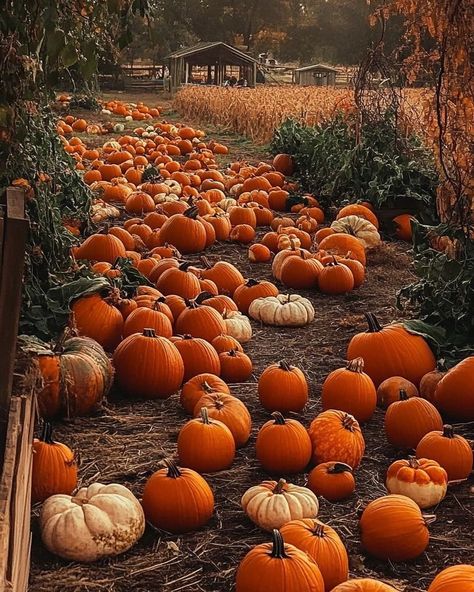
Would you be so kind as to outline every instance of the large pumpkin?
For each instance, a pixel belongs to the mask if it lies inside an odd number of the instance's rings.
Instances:
[[[299,549],[307,553],[317,564],[323,577],[325,586],[325,592],[330,592],[337,585],[347,580],[349,567],[348,555],[344,544],[335,530],[316,519],[304,519],[287,522],[281,529],[281,533],[285,540]]]
[[[313,447],[313,462],[317,464],[332,461],[337,461],[348,464],[351,468],[357,468],[361,461],[365,450],[365,442],[357,420],[352,416],[342,411],[336,410],[327,410],[317,416],[310,425],[309,432]]]
[[[179,534],[195,530],[205,525],[211,517],[214,509],[214,497],[210,487],[203,477],[193,470],[188,468],[180,468],[174,462],[164,460],[166,467],[157,471],[148,479],[143,492],[142,503],[146,518],[155,528],[159,528],[169,532]]]
[[[110,389],[113,379],[113,369],[109,359],[102,347],[96,342],[89,338],[74,337],[59,343],[54,350],[50,350],[46,347],[36,347],[36,358],[44,383],[43,389],[39,392],[37,397],[40,416],[44,418],[59,416],[71,417],[89,414],[101,401]]]
[[[71,494],[77,485],[78,470],[75,455],[69,447],[52,439],[52,429],[51,424],[45,422],[39,439],[34,439],[33,446],[32,489],[32,502],[34,503],[43,501],[52,495],[59,494]]]
[[[78,298],[71,307],[72,313],[72,324],[76,328],[80,335],[92,338],[101,345],[108,351],[113,351],[120,341],[122,336],[124,322],[123,317],[119,310],[113,304],[113,296],[110,298],[103,298],[98,294],[94,294]]]
[[[467,422],[474,420],[474,356],[470,356],[459,363],[448,371],[441,379],[437,385],[434,397],[434,402],[441,412],[449,417],[460,421]]]
[[[377,399],[376,390],[372,380],[368,375],[364,373],[364,362],[362,358],[358,358],[348,362],[345,368],[338,369],[330,373],[324,381],[321,395],[323,410],[334,409],[338,409],[346,412],[352,415],[360,422],[366,422],[371,418],[375,410]]]
[[[113,264],[117,258],[126,256],[125,247],[121,240],[115,236],[106,232],[105,234],[93,234],[84,241],[75,252],[75,258],[96,261],[103,261]]]
[[[175,324],[175,331],[180,334],[189,334],[195,337],[202,338],[210,343],[214,338],[223,333],[227,332],[225,322],[219,312],[210,306],[204,304],[200,304],[197,300],[189,302],[187,306],[178,317]]]
[[[367,332],[357,334],[351,339],[347,351],[348,360],[358,357],[364,358],[365,371],[373,380],[376,387],[387,378],[398,376],[405,378],[417,386],[424,375],[435,368],[436,362],[434,355],[423,337],[409,333],[401,324],[393,324],[382,327],[373,313],[368,313],[366,316],[369,327]]]
[[[145,529],[144,513],[139,502],[129,490],[120,484],[106,484],[94,483],[87,487],[83,487],[73,496],[59,494],[49,497],[42,506],[40,517],[41,534],[43,542],[50,552],[70,561],[92,562],[105,557],[114,556],[127,551],[142,535]]]
[[[272,536],[272,543],[260,544],[249,551],[239,565],[236,576],[236,592],[324,592],[324,581],[318,566],[305,552],[299,550],[293,545],[285,543],[278,530],[274,530]]]
[[[305,377],[302,371],[295,366],[290,365],[284,361],[278,363],[269,365],[261,375],[258,382],[258,393],[260,402],[267,411],[278,411],[282,413],[295,412],[301,412],[308,400],[308,385]]]
[[[429,544],[429,532],[424,518],[418,505],[407,496],[393,494],[378,498],[367,505],[360,519],[361,538],[362,544],[369,554],[381,559],[387,559],[394,562],[406,561],[417,557],[423,553]]]
[[[174,344],[165,338],[156,336],[152,329],[145,329],[142,334],[134,334],[124,339],[114,352],[113,360],[116,371],[116,377],[118,386],[129,395],[151,399],[164,399],[169,397],[179,389],[184,377],[184,366],[182,358]]]
[[[428,592],[474,592],[474,565],[460,564],[451,566],[439,572],[431,583],[428,589]]]

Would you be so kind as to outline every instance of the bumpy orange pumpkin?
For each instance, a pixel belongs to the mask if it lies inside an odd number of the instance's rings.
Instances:
[[[389,493],[404,495],[416,502],[422,509],[428,508],[438,504],[446,496],[447,486],[447,472],[435,461],[429,460],[425,458],[418,459],[411,457],[407,460],[398,460],[391,464],[387,471],[386,486]]]

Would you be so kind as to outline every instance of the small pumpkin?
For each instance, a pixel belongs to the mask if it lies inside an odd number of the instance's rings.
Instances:
[[[319,503],[314,493],[307,488],[288,483],[283,478],[278,481],[265,481],[248,489],[244,494],[241,500],[241,505],[244,511],[254,523],[264,530],[268,530],[281,527],[292,520],[307,518],[315,518],[319,510]]]
[[[239,342],[233,337],[227,334],[220,334],[212,340],[211,344],[219,355],[221,352],[227,352],[233,349],[243,352],[243,348]]]
[[[378,580],[370,578],[362,578],[360,579],[351,579],[336,586],[331,592],[397,592],[397,590],[391,586]]]
[[[319,495],[331,502],[341,501],[351,496],[355,489],[355,482],[352,469],[350,466],[344,463],[331,461],[319,464],[311,470],[308,476],[308,482],[307,486],[317,495]]]
[[[217,286],[219,290],[219,294],[233,296],[236,288],[245,282],[244,278],[238,269],[233,264],[223,261],[219,261],[213,264],[205,257],[201,257],[201,261],[204,263],[205,267],[201,272],[202,278],[212,280]]]
[[[339,263],[334,257],[332,262],[325,265],[323,269],[319,273],[317,278],[319,290],[323,293],[333,295],[344,294],[350,291],[354,288],[354,277],[351,270],[346,265]]]
[[[223,314],[223,318],[225,322],[227,334],[232,336],[240,343],[247,343],[252,337],[252,327],[247,316],[242,314],[238,311],[229,311],[225,310]]]
[[[416,386],[408,380],[400,376],[394,376],[384,380],[377,388],[377,404],[381,407],[385,409],[394,402],[399,400],[399,396],[400,390],[404,390],[408,397],[415,397],[419,394]]]
[[[187,334],[180,336],[176,336],[171,339],[182,359],[184,364],[184,375],[183,380],[187,381],[195,376],[206,373],[219,376],[221,370],[219,358],[217,353],[210,343],[203,339]]]
[[[188,302],[187,307],[181,312],[176,321],[175,326],[175,332],[182,334],[188,334],[205,340],[211,342],[216,337],[221,334],[226,333],[226,324],[219,312],[210,306],[200,303],[200,299],[195,299]]]
[[[411,221],[415,219],[409,214],[402,214],[393,218],[393,223],[395,227],[395,233],[398,238],[404,241],[408,242],[412,242],[412,230]]]
[[[280,294],[274,297],[264,297],[254,300],[249,307],[249,316],[253,319],[261,322],[266,325],[277,326],[302,327],[312,322],[315,316],[315,312],[312,303],[307,299],[296,294]]]
[[[196,404],[194,411],[195,418],[200,414],[203,407],[206,407],[210,418],[218,420],[225,424],[232,433],[237,448],[244,446],[247,442],[250,436],[252,421],[248,410],[244,403],[239,399],[229,394],[223,393],[214,393],[210,392],[203,395]]]
[[[249,247],[248,254],[248,259],[253,263],[258,263],[269,262],[272,258],[272,254],[269,248],[263,244],[255,243]]]
[[[187,413],[193,414],[196,404],[200,398],[207,394],[216,393],[223,393],[230,394],[230,390],[226,383],[222,379],[215,375],[208,373],[203,373],[195,376],[189,380],[183,385],[180,396],[180,403]]]
[[[302,371],[295,366],[293,366],[284,361],[278,363],[272,364],[265,369],[261,375],[258,382],[258,394],[260,402],[265,409],[270,412],[277,411],[281,413],[298,412],[302,411],[308,400],[308,385],[305,377]]]
[[[207,407],[203,407],[200,411],[200,416],[187,422],[181,429],[178,436],[177,446],[180,463],[184,466],[195,470],[200,473],[204,472],[209,473],[229,469],[235,457],[235,441],[233,435],[223,422],[209,418]]]
[[[281,413],[275,411],[272,415],[273,419],[264,424],[258,433],[256,443],[256,456],[265,471],[270,473],[289,474],[303,472],[311,457],[312,451],[311,441],[305,428],[299,421],[292,419],[285,419]]]
[[[366,266],[366,257],[365,248],[361,241],[360,241],[355,237],[345,233],[337,232],[322,239],[319,245],[320,250],[325,251],[333,255],[346,256],[350,251],[351,255],[351,258],[358,260],[362,265]]]
[[[178,264],[178,266],[173,266],[163,272],[159,277],[156,284],[159,291],[166,296],[169,295],[177,295],[187,299],[192,299],[197,297],[201,292],[201,287],[197,276],[189,270],[191,263],[186,261]],[[158,263],[161,265],[162,261]]]
[[[229,350],[231,351],[219,353],[219,358],[221,366],[221,376],[226,382],[235,383],[245,382],[251,376],[253,369],[253,365],[249,356],[243,352],[236,350]]]
[[[119,310],[114,306],[115,298],[113,294],[109,297],[104,298],[98,293],[78,298],[72,305],[71,309],[72,313],[71,321],[81,336],[85,336],[95,340],[107,351],[113,351],[121,340],[124,322],[123,317]]]
[[[338,233],[345,233],[356,238],[361,242],[365,249],[369,249],[373,248],[380,244],[381,239],[376,227],[369,221],[361,217],[354,215],[350,215],[339,219],[338,219],[331,224],[331,227]]]
[[[443,377],[446,373],[444,368],[444,364],[440,361],[438,361],[435,369],[425,374],[422,378],[419,385],[419,392],[422,397],[434,403],[435,392],[438,384]]]
[[[165,467],[153,473],[147,481],[143,493],[142,504],[146,518],[153,526],[175,534],[180,534],[199,529],[209,521],[214,511],[214,498],[211,488],[205,479],[195,471],[189,468],[178,467],[173,461],[164,460]]]
[[[388,469],[386,479],[386,486],[389,493],[404,495],[416,502],[421,509],[429,508],[436,505],[444,499],[447,491],[447,483],[448,479],[446,471],[435,461],[424,458],[417,459],[411,456],[408,460],[399,460],[392,463]]]

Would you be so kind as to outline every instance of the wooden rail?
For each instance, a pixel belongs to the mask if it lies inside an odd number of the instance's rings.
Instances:
[[[7,189],[0,206],[0,477],[0,592],[27,592],[31,538],[30,526],[31,492],[32,444],[35,415],[34,388],[30,388],[31,392],[12,397],[13,376],[15,363],[18,327],[21,305],[25,249],[29,225],[25,212],[25,193],[23,189],[11,187]]]

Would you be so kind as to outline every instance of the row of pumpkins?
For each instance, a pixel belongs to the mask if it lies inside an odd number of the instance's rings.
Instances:
[[[146,482],[141,504],[124,486],[93,484],[69,496],[78,483],[73,453],[64,445],[53,443],[49,424],[45,424],[43,438],[35,443],[33,499],[44,502],[41,513],[42,537],[49,550],[68,559],[90,561],[127,550],[142,536],[146,519],[154,526],[177,534],[204,526],[213,514],[214,498],[207,481],[199,474],[227,469],[233,462],[236,448],[247,444],[252,422],[245,404],[231,394],[228,384],[248,380],[253,364],[241,346],[253,336],[249,317],[276,325],[305,325],[315,314],[309,299],[281,294],[275,284],[245,279],[233,265],[220,261],[214,264],[204,259],[202,270],[181,259],[180,253],[197,253],[198,222],[208,234],[205,216],[231,218],[225,206],[211,215],[199,210],[219,201],[194,194],[184,178],[175,179],[167,178],[169,186],[189,199],[155,199],[154,189],[132,188],[124,203],[128,213],[141,215],[125,228],[117,227],[88,238],[75,252],[76,258],[89,260],[94,270],[112,279],[121,274],[119,258],[128,256],[156,288],[141,286],[133,298],[124,299],[113,289],[107,297],[97,294],[79,299],[72,306],[73,321],[82,337],[68,338],[56,352],[45,349],[37,358],[47,385],[38,399],[42,416],[88,414],[108,391],[114,378],[111,363],[103,348],[113,353],[116,383],[128,396],[167,398],[181,387],[181,405],[196,418],[183,425],[178,438],[179,467],[170,460]],[[435,369],[435,360],[425,341],[397,324],[381,327],[373,315],[367,315],[369,330],[354,337],[347,348],[348,366],[328,375],[322,393],[323,410],[307,430],[299,421],[285,417],[291,412],[301,412],[308,399],[308,386],[302,370],[283,362],[269,366],[258,379],[258,400],[273,416],[258,432],[255,453],[264,470],[273,475],[301,473],[312,462],[307,487],[298,487],[282,479],[263,482],[244,493],[241,501],[244,511],[259,526],[272,532],[272,543],[256,546],[243,560],[237,572],[237,591],[269,590],[388,592],[394,588],[374,580],[348,580],[348,555],[338,533],[318,520],[318,494],[333,502],[350,496],[355,489],[354,471],[361,461],[366,446],[359,424],[370,420],[377,403],[387,408],[385,424],[388,441],[400,449],[416,448],[416,458],[394,463],[387,472],[388,494],[368,504],[360,520],[362,542],[369,554],[399,562],[417,556],[428,546],[429,533],[420,508],[435,505],[444,497],[448,481],[465,479],[473,466],[469,443],[443,424],[439,411],[454,419],[469,420],[474,396],[468,381],[474,358],[469,358],[444,375]],[[356,280],[350,262],[358,263],[364,271],[366,243],[348,233],[328,231],[317,243],[336,236],[336,245],[315,256],[300,240],[317,232],[316,203],[297,204],[307,223],[303,230],[283,220],[266,241],[250,246],[250,260],[261,246],[272,251],[275,278],[288,259],[288,268],[310,260],[317,271],[311,285],[290,287],[321,287],[320,274],[328,268],[346,268]],[[271,210],[264,205],[247,206],[242,187],[226,198],[232,187],[274,172],[236,165],[234,186],[204,190],[222,191],[225,200],[237,198],[228,209],[239,208],[230,227],[248,226],[248,210]],[[448,592],[445,583],[455,581],[456,591],[471,592],[472,566],[456,566],[438,575],[429,592]],[[134,189],[153,199],[149,209],[126,207]],[[360,205],[347,216],[370,222],[367,206]],[[175,219],[171,240],[160,239],[164,225]],[[291,161],[285,156],[272,166],[291,172]],[[153,246],[146,227],[159,234]],[[262,199],[273,191],[255,187]],[[71,524],[81,535],[70,541]],[[281,235],[288,236],[288,244],[279,246]],[[210,158],[206,171],[216,170]],[[242,168],[252,168],[250,173],[239,174]],[[180,212],[165,204],[179,204]],[[245,210],[245,223],[238,217]],[[301,269],[294,277],[306,276]]]

